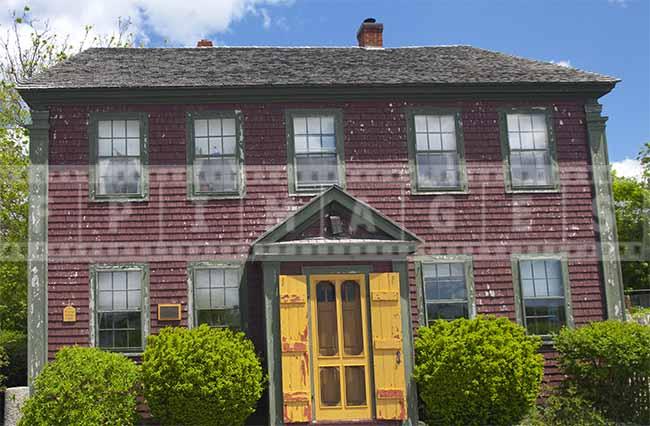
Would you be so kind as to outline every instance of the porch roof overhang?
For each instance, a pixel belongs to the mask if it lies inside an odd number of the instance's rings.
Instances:
[[[252,244],[252,260],[296,261],[294,260],[321,260],[324,255],[329,260],[389,260],[402,259],[414,253],[423,240],[366,203],[356,198],[338,186],[333,186],[315,197],[283,221],[267,231]],[[320,218],[320,214],[335,203],[354,217],[355,223],[361,226],[371,227],[381,234],[382,238],[321,237],[298,239],[287,239],[293,231],[303,229]]]

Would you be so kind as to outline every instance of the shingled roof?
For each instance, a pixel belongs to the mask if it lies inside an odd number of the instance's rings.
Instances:
[[[524,83],[557,84],[587,84],[614,85],[618,80],[612,77],[561,66],[546,62],[531,60],[468,46],[437,46],[375,49],[358,48],[294,47],[137,48],[94,48],[86,50],[67,60],[20,84],[21,91],[57,89],[206,88],[271,87],[401,86],[478,84],[512,85]]]

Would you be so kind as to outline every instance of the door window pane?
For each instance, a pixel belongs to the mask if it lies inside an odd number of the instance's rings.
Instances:
[[[363,331],[361,305],[360,290],[359,283],[355,281],[345,281],[341,287],[341,293],[343,316],[344,351],[346,355],[358,355],[362,353],[364,348],[363,339]]]
[[[325,406],[336,406],[340,405],[341,398],[340,379],[339,367],[324,367],[320,369],[320,379],[321,403]]]
[[[214,327],[238,327],[240,323],[239,296],[240,286],[240,280],[238,268],[201,268],[194,271],[194,296],[196,321],[197,325],[204,324]]]
[[[557,332],[566,322],[566,311],[561,261],[556,259],[539,259],[535,260],[523,260],[519,262],[520,280],[524,310],[524,316],[527,329],[532,334],[546,335]]]
[[[319,354],[323,356],[334,356],[338,354],[338,327],[335,288],[333,283],[326,281],[321,281],[316,285],[317,299],[317,315],[318,337]]]
[[[460,158],[457,147],[457,141],[455,125],[455,117],[451,115],[414,115],[415,130],[416,168],[418,186],[424,188],[456,188],[460,186]]]
[[[452,320],[458,318],[468,318],[469,314],[466,279],[465,272],[464,263],[460,262],[454,262],[452,263],[434,263],[422,265],[422,272],[426,309],[427,322],[431,322],[437,319],[441,319]]]
[[[345,369],[346,397],[346,405],[351,406],[357,406],[366,405],[365,371],[363,366],[346,366]]]

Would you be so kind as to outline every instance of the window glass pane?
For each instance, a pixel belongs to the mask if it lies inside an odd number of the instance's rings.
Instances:
[[[235,307],[239,306],[239,288],[233,287],[229,287],[225,289],[225,306],[231,307]]]
[[[222,120],[222,131],[224,136],[230,136],[234,137],[236,135],[235,120],[234,118],[225,118],[223,119]]]
[[[434,319],[441,315],[440,311],[447,312],[458,312],[459,307],[454,304],[438,303],[438,301],[445,300],[454,300],[463,301],[460,305],[467,305],[467,293],[464,270],[464,265],[461,261],[452,263],[424,264],[422,269],[423,273],[425,298],[427,302],[436,301],[435,305],[430,307]]]
[[[519,131],[518,116],[517,114],[507,114],[507,129],[512,132],[516,132]]]
[[[112,292],[110,291],[99,291],[99,304],[98,309],[101,310],[112,310],[113,305],[112,304]]]
[[[102,138],[98,139],[98,155],[102,157],[111,156],[112,154],[112,140],[110,139],[100,139]]]
[[[547,136],[546,132],[535,132],[534,134],[533,132],[534,139],[534,143],[535,149],[544,149],[544,151],[547,147]]]
[[[340,405],[341,396],[340,381],[340,373],[338,367],[325,367],[320,369],[321,404],[325,406],[336,406]]]
[[[233,136],[223,137],[223,154],[228,155],[233,155],[235,154],[236,144],[236,138]]]
[[[519,117],[519,123],[520,131],[523,132],[528,132],[532,130],[532,118],[530,114],[520,114]]]
[[[334,117],[330,116],[323,116],[321,120],[321,126],[322,126],[321,130],[323,134],[334,134],[335,132],[334,121]]]
[[[198,192],[222,192],[224,187],[222,164],[221,159],[212,159],[202,158],[195,160],[195,165],[194,169],[195,175],[195,187]]]
[[[521,149],[526,150],[534,149],[533,134],[534,133],[526,132],[520,134],[521,145]]]
[[[414,117],[415,131],[419,133],[426,133],[427,131],[426,116],[420,115],[415,115]]]
[[[511,150],[517,150],[521,149],[521,142],[520,138],[519,133],[513,132],[509,132],[508,136],[509,138],[509,145]]]
[[[141,301],[140,292],[139,290],[132,290],[128,292],[127,300],[128,306],[126,307],[130,310],[139,310]]]
[[[333,356],[338,354],[337,315],[335,293],[335,288],[333,283],[326,281],[321,281],[316,285],[317,299],[317,317],[319,354],[325,356]]]
[[[294,134],[299,135],[305,135],[307,132],[307,121],[306,117],[294,117],[293,121],[294,123]]]
[[[296,135],[294,139],[295,143],[295,151],[298,153],[305,153],[309,151],[308,149],[307,140],[307,136]]]
[[[208,155],[209,151],[208,138],[196,138],[195,141],[195,154],[198,155]]]
[[[224,274],[224,270],[222,269],[211,269],[210,271],[210,275],[211,287],[214,288],[221,288],[225,286]]]
[[[455,133],[455,117],[451,115],[446,115],[448,116],[442,116],[440,117],[441,125],[441,132],[450,133]]]
[[[562,281],[560,278],[549,278],[548,281],[548,292],[549,296],[564,296]]]
[[[529,332],[533,334],[547,335],[553,333],[558,332],[561,327],[566,324],[564,299],[529,299],[525,301],[525,307],[526,325]]]
[[[331,183],[336,183],[338,174],[336,156],[335,154],[318,154],[314,155],[301,155],[296,158],[296,171],[297,181],[299,185],[315,185]]]
[[[357,406],[366,405],[365,378],[365,370],[363,366],[345,366],[346,394],[346,404],[349,406]]]
[[[327,152],[335,152],[336,150],[336,144],[335,137],[333,136],[323,136],[321,140],[322,147],[322,151]]]
[[[125,290],[127,287],[127,276],[126,272],[118,271],[120,272],[112,272],[113,282],[113,289],[116,290]]]
[[[455,151],[456,149],[456,139],[455,134],[451,133],[444,133],[441,135],[442,141],[442,150],[447,151]]]
[[[534,281],[535,296],[540,297],[548,296],[547,287],[547,282],[545,278],[536,278]]]
[[[523,296],[526,297],[535,297],[535,290],[534,281],[531,279],[522,279],[522,288]]]
[[[197,309],[211,309],[210,300],[210,290],[207,288],[196,288],[195,291],[195,300],[197,305]]]
[[[541,131],[545,133],[547,129],[546,116],[545,114],[532,114],[532,126],[533,130],[537,131]]]
[[[99,160],[98,167],[98,176],[99,180],[98,193],[103,194],[134,194],[139,193],[140,187],[140,165],[138,159],[128,158],[109,158]]]
[[[126,136],[126,121],[124,120],[113,120],[113,133],[112,137],[115,138],[125,138]]]
[[[207,120],[203,119],[197,119],[195,120],[194,121],[194,132],[195,136],[207,136],[208,134],[207,124]]]
[[[131,156],[139,156],[140,154],[140,139],[137,139],[131,138],[126,140],[126,155]]]
[[[221,119],[208,119],[208,136],[221,136],[222,134]]]
[[[320,134],[321,132],[320,117],[307,117],[307,132],[310,134]]]
[[[99,272],[97,273],[99,288],[101,290],[108,290],[112,289],[112,276],[110,272]]]
[[[532,261],[523,260],[521,261],[520,262],[520,273],[522,278],[525,279],[532,279],[533,277]]]
[[[126,139],[124,138],[113,138],[112,143],[112,156],[117,157],[122,156],[126,156]]]
[[[561,278],[562,276],[561,263],[559,260],[546,260],[545,263],[547,277],[552,278]]]
[[[452,320],[459,318],[468,318],[468,308],[467,303],[427,303],[427,318],[429,323],[437,319]]]
[[[417,134],[416,135],[416,147],[418,151],[425,151],[429,149],[428,146],[428,137],[426,133],[419,133]]]
[[[344,352],[348,355],[360,355],[363,351],[364,345],[363,340],[362,317],[360,291],[359,283],[355,281],[345,281],[341,286],[341,290],[344,344]]]
[[[534,277],[537,278],[545,278],[546,276],[546,272],[545,261],[543,260],[534,260],[536,261],[532,261],[533,273]]]
[[[218,156],[223,155],[222,138],[220,137],[210,137],[208,138],[209,144],[208,155],[213,156]]]
[[[111,138],[112,136],[112,124],[110,120],[105,120],[107,121],[101,120],[103,121],[98,121],[98,137],[101,138]]]
[[[240,324],[240,314],[238,309],[208,309],[197,311],[197,324],[206,324],[212,327],[238,327]]]
[[[113,309],[116,310],[126,310],[127,306],[126,295],[126,291],[113,291]]]
[[[427,121],[427,131],[430,133],[438,133],[441,131],[440,124],[440,117],[438,116],[428,116],[426,117]]]
[[[139,129],[140,123],[138,120],[128,120],[126,125],[127,127],[127,131],[126,136],[129,138],[139,139],[140,137],[140,133]]]
[[[511,181],[514,186],[546,186],[552,183],[551,160],[548,143],[548,134],[546,126],[546,116],[542,113],[535,113],[531,114],[517,114],[518,121],[514,119],[514,115],[508,115],[508,133],[510,153]]]
[[[238,269],[232,268],[226,268],[228,269],[224,269],[225,273],[225,285],[231,287],[239,287],[239,273]]]
[[[140,271],[130,271],[127,273],[128,287],[130,289],[140,289],[141,287],[142,272]]]
[[[313,153],[317,153],[322,151],[321,140],[321,136],[318,135],[314,136],[310,136],[312,135],[308,136],[308,151]]]
[[[99,334],[99,347],[102,348],[109,348],[113,347],[113,335],[112,331],[100,331]]]
[[[211,307],[225,307],[225,293],[223,288],[212,288],[210,294],[210,299]]]

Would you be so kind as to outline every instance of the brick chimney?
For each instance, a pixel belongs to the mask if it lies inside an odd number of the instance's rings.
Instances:
[[[367,18],[362,23],[357,33],[357,38],[359,47],[372,48],[383,48],[383,24],[379,23],[378,24],[374,18]]]
[[[203,39],[202,39],[197,42],[197,46],[195,47],[213,47],[213,44],[211,40]]]

